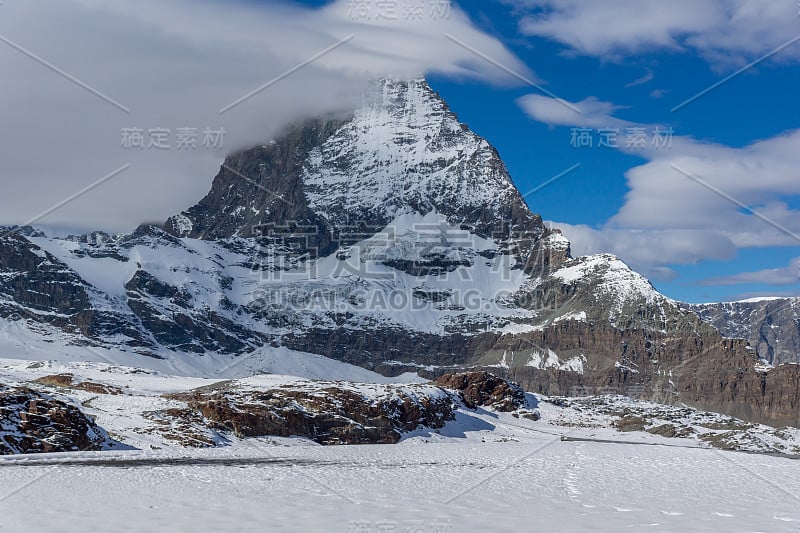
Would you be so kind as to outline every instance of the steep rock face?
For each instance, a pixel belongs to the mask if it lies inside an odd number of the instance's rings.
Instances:
[[[303,244],[316,255],[333,252],[329,225],[309,207],[302,178],[304,167],[311,151],[322,143],[347,120],[332,118],[325,120],[310,120],[290,127],[280,139],[227,157],[207,196],[190,209],[168,220],[164,226],[167,231],[179,237],[214,239],[234,237],[259,237],[273,229],[284,235],[289,231],[305,231],[311,240]]]
[[[15,311],[22,314],[53,315],[62,319],[66,319],[90,308],[89,298],[83,281],[65,265],[18,233],[6,233],[0,237],[0,270],[3,274],[0,280],[0,293],[9,304],[3,312],[9,314]]]
[[[687,305],[687,309],[694,311],[705,321],[717,328],[724,336],[747,339],[763,360],[775,366],[787,363],[800,363],[800,298],[779,298],[736,302]]]
[[[800,406],[800,389],[797,382],[798,365],[783,365],[767,372],[757,368],[757,356],[745,340],[723,338],[713,332],[693,335],[674,335],[662,332],[638,330],[623,330],[600,323],[592,324],[570,321],[560,323],[543,331],[516,336],[507,336],[499,340],[492,351],[502,351],[505,368],[492,368],[493,372],[508,376],[529,391],[552,395],[577,396],[599,394],[618,394],[665,403],[681,403],[771,425],[797,425]],[[545,368],[529,365],[532,355],[555,352],[563,360],[576,356],[582,360],[582,372],[569,371],[555,365]]]
[[[243,264],[251,259],[252,254],[230,253],[230,264],[225,266],[222,254],[228,254],[227,248],[237,248],[237,240],[198,248],[151,225],[143,225],[130,235],[97,234],[63,239],[52,239],[39,235],[25,241],[58,265],[60,274],[66,277],[73,291],[80,291],[81,302],[86,308],[74,314],[62,316],[51,313],[41,318],[30,313],[19,316],[32,323],[45,322],[69,334],[67,338],[71,344],[102,345],[109,344],[144,355],[159,357],[171,350],[201,354],[209,351],[224,354],[249,352],[265,344],[266,338],[244,313],[243,308],[227,298],[236,277],[247,278],[252,266]],[[32,267],[25,275],[38,279],[37,268]],[[245,249],[256,249],[254,245],[244,244]],[[19,305],[10,298],[9,304]]]
[[[124,336],[129,346],[144,346],[146,342],[138,326],[122,314],[109,309],[99,309],[92,303],[98,296],[97,291],[69,266],[31,240],[47,238],[28,227],[0,233],[0,317],[13,321],[45,324],[75,335],[83,340]]]
[[[208,351],[223,353],[243,353],[254,345],[261,345],[262,341],[258,336],[212,310],[194,306],[192,296],[186,289],[164,283],[145,271],[138,270],[125,285],[127,293],[127,305],[159,344],[183,351],[201,353]]]

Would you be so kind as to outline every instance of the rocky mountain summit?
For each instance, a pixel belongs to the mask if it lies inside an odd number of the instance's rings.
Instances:
[[[611,254],[572,258],[568,240],[529,209],[495,149],[461,122],[423,78],[408,81],[376,80],[356,111],[295,123],[280,136],[226,158],[206,197],[160,226],[145,225],[128,235],[93,234],[58,239],[29,228],[14,228],[0,234],[0,346],[12,356],[73,346],[120,351],[131,356],[128,365],[147,366],[148,358],[181,368],[196,364],[208,371],[228,368],[247,358],[250,371],[258,371],[256,361],[279,348],[321,355],[393,376],[412,371],[430,379],[467,370],[487,370],[515,380],[527,390],[550,395],[621,394],[668,403],[682,403],[772,425],[798,425],[800,371],[796,365],[769,366],[792,361],[792,350],[765,333],[755,339],[752,330],[770,322],[756,313],[738,329],[730,329],[729,310],[691,307],[660,295],[650,283]]]
[[[228,157],[213,183],[211,192],[196,205],[166,222],[166,229],[176,236],[209,239],[270,236],[286,238],[279,230],[291,229],[293,234],[305,237],[304,251],[321,256],[383,230],[401,215],[437,213],[449,226],[513,246],[542,236],[547,232],[540,217],[529,210],[495,149],[461,123],[443,100],[421,78],[408,82],[381,80],[375,83],[353,115],[304,121],[289,128],[280,138]]]

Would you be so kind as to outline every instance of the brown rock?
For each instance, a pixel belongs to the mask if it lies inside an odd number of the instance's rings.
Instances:
[[[332,385],[322,389],[312,389],[284,387],[262,391],[227,389],[223,390],[199,391],[169,395],[170,398],[187,402],[188,406],[201,414],[211,428],[231,432],[240,437],[275,436],[303,436],[323,445],[396,443],[404,432],[413,430],[420,426],[439,428],[454,417],[451,397],[440,389],[429,387],[430,396],[424,389],[417,393],[410,393],[388,387],[376,397],[370,397],[338,385]]]
[[[502,378],[484,371],[442,375],[433,382],[442,387],[458,391],[459,395],[466,406],[472,409],[483,406],[493,408],[499,411],[508,412],[518,409],[526,404],[524,391],[516,384]]]
[[[614,425],[619,431],[624,432],[642,431],[647,422],[642,418],[636,416],[628,415],[621,418],[614,423]]]
[[[26,388],[0,388],[0,455],[23,453],[57,452],[91,450],[100,450],[108,437],[78,408],[57,399]]]
[[[82,390],[93,393],[98,394],[119,395],[123,394],[123,390],[116,386],[86,381],[76,382],[73,374],[67,373],[54,375],[44,376],[35,380],[36,383],[50,386],[74,389]]]
[[[667,423],[654,427],[646,429],[649,433],[669,438],[675,438],[678,434],[677,428],[672,424]]]

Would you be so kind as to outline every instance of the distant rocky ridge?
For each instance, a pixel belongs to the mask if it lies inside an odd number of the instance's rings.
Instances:
[[[357,111],[294,124],[279,137],[227,157],[206,198],[160,226],[144,225],[129,235],[90,234],[62,240],[24,227],[0,235],[0,328],[12,346],[47,343],[110,347],[131,353],[133,366],[144,357],[166,358],[225,356],[230,359],[279,346],[322,355],[395,376],[411,370],[433,379],[441,374],[483,369],[516,379],[526,390],[553,395],[603,390],[672,403],[680,402],[776,425],[797,425],[800,396],[798,366],[788,364],[771,369],[762,362],[794,362],[790,313],[756,310],[737,328],[728,307],[691,307],[665,297],[616,257],[605,254],[572,259],[568,240],[529,209],[495,149],[461,123],[423,78],[409,81],[377,80]],[[772,329],[770,319],[779,316],[786,327]]]
[[[746,339],[764,361],[775,366],[787,363],[800,363],[800,298],[767,298],[734,302],[689,305],[685,307],[695,312],[705,321],[711,324],[727,337]]]

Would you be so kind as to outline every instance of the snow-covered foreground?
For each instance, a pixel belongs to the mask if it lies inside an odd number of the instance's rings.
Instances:
[[[281,447],[258,445],[182,453],[183,463],[174,455],[158,455],[153,452],[109,452],[4,458],[0,463],[0,529],[7,531],[416,531],[797,531],[800,527],[800,462],[751,454],[665,446],[571,442],[543,435],[524,443],[443,443],[332,447]],[[114,465],[112,460],[93,466],[92,459],[143,459]],[[69,462],[76,457],[87,463],[82,465]]]
[[[216,448],[194,449],[167,435],[148,413],[179,405],[164,393],[220,386],[228,380],[179,376],[100,363],[0,360],[0,383],[33,387],[79,405],[118,441],[106,451],[0,457],[0,531],[389,531],[412,532],[511,531],[800,531],[800,460],[714,449],[702,436],[717,430],[748,449],[795,453],[796,430],[784,429],[776,434],[761,426],[739,426],[728,417],[614,397],[563,399],[528,396],[528,408],[511,413],[459,407],[455,419],[437,431],[422,427],[405,435],[398,445],[320,446],[303,438],[238,438],[230,434],[215,434]],[[278,375],[261,375],[239,380],[238,387],[323,387],[305,379]],[[70,373],[77,380],[119,388],[118,394],[49,385],[36,380],[58,373]],[[693,429],[687,438],[666,438],[665,433],[642,428],[660,428],[672,423],[678,433]],[[368,393],[379,385],[350,384]],[[337,369],[344,375],[357,375],[343,365]],[[541,418],[524,416],[535,411]],[[620,432],[620,419],[628,429]]]

